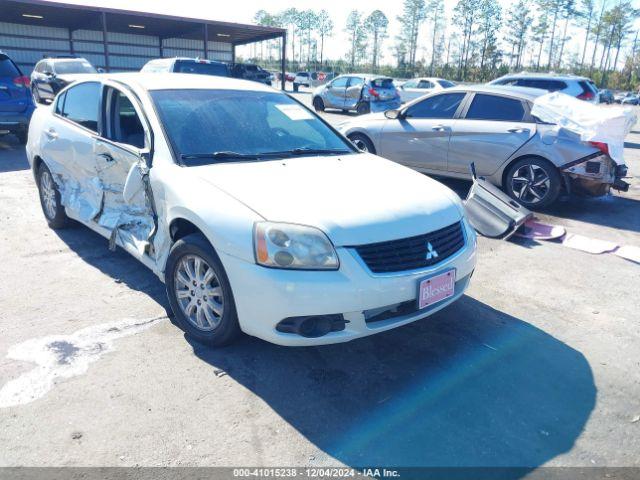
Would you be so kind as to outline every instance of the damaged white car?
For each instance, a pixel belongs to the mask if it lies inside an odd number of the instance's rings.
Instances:
[[[285,94],[252,82],[192,74],[103,74],[63,89],[51,106],[38,108],[31,122],[27,151],[39,189],[44,214],[51,228],[62,228],[70,217],[86,225],[136,257],[163,280],[177,322],[193,338],[214,345],[228,344],[239,331],[282,345],[309,345],[342,342],[397,327],[427,316],[458,299],[466,289],[475,266],[476,235],[466,220],[460,199],[443,185],[397,164],[359,151],[317,116]]]

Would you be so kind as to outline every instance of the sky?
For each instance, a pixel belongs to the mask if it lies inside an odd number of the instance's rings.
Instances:
[[[383,46],[383,63],[394,62],[389,48],[394,42],[394,38],[399,32],[400,26],[395,17],[401,13],[402,0],[234,0],[230,3],[219,0],[182,0],[178,1],[156,0],[64,0],[64,3],[70,3],[142,11],[181,16],[244,23],[253,23],[253,17],[256,11],[264,9],[273,14],[293,6],[298,9],[327,9],[335,25],[333,37],[325,41],[325,58],[344,58],[348,47],[347,35],[344,31],[345,22],[350,11],[356,9],[367,15],[375,9],[381,9],[389,19],[389,37]],[[421,30],[421,38],[418,44],[426,47],[418,53],[418,58],[429,55],[429,28],[426,24]],[[576,52],[581,50],[583,34],[574,30],[573,39],[566,47],[568,52]],[[457,0],[445,0],[445,9],[449,19]],[[514,0],[498,0],[504,9],[503,18]],[[447,32],[452,30],[451,22],[447,21]],[[616,0],[607,0],[613,4]]]

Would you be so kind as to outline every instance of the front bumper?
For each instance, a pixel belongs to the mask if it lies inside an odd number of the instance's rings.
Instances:
[[[346,342],[404,325],[433,314],[458,299],[465,292],[476,263],[476,234],[465,221],[465,245],[460,251],[439,264],[424,269],[388,274],[373,274],[352,248],[336,248],[340,261],[340,269],[336,271],[299,271],[271,269],[222,253],[220,257],[229,278],[233,291],[241,329],[246,333],[276,344],[291,346],[306,346]],[[419,281],[425,277],[451,268],[456,268],[456,283],[454,296],[429,308],[369,323],[365,319],[365,312],[384,310],[417,298]],[[309,338],[291,333],[277,332],[276,325],[286,317],[341,314],[348,322],[344,330],[332,332],[318,338]]]

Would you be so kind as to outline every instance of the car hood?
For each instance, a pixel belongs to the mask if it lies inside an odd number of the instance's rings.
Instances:
[[[336,246],[365,244],[413,236],[442,228],[460,220],[462,216],[462,205],[456,194],[437,181],[400,165],[370,154],[355,154],[346,156],[310,157],[271,161],[208,165],[190,168],[194,175],[224,191],[256,212],[267,220],[314,226],[323,230]]]

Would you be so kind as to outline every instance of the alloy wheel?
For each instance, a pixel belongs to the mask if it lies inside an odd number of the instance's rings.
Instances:
[[[224,310],[224,296],[220,282],[213,268],[201,257],[197,255],[191,254],[181,258],[175,271],[174,280],[174,289],[177,302],[188,321],[196,328],[203,331],[212,331],[221,323]]]
[[[355,146],[359,150],[363,152],[369,152],[366,142],[364,141],[360,138],[356,137],[352,141]]]
[[[531,204],[536,204],[542,201],[548,193],[550,189],[550,179],[548,174],[545,169],[537,165],[528,164],[522,166],[515,171],[511,179],[511,188],[515,196],[522,201]]]
[[[47,217],[51,220],[55,219],[57,212],[56,192],[54,186],[53,180],[49,171],[46,170],[42,172],[40,180],[40,192],[45,213]]]

